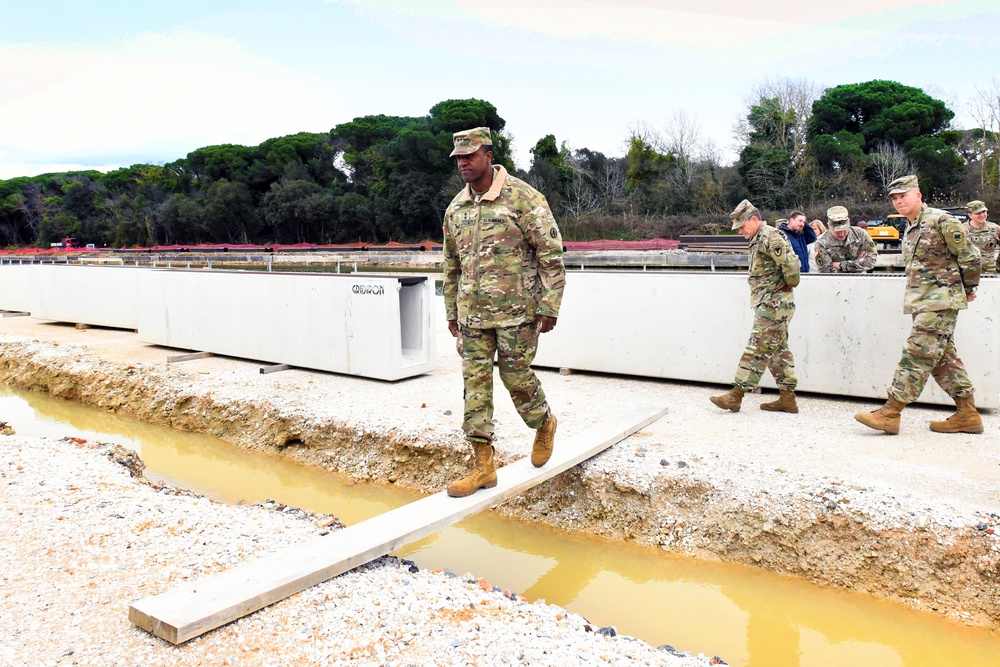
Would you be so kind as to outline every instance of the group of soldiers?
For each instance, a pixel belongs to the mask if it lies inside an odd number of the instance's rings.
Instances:
[[[540,335],[555,328],[565,283],[561,234],[543,195],[493,162],[491,129],[483,127],[454,133],[452,152],[465,185],[450,203],[444,217],[444,296],[448,329],[457,338],[464,383],[463,432],[476,457],[470,473],[447,486],[448,496],[463,497],[498,484],[494,462],[493,365],[496,358],[500,377],[524,423],[536,432],[530,460],[537,468],[546,464],[552,454],[557,424],[538,379],[531,368]],[[989,274],[996,270],[1000,227],[987,221],[983,202],[970,202],[971,225],[968,229],[951,215],[923,204],[916,176],[906,176],[891,183],[887,191],[895,209],[909,221],[903,242],[907,281],[903,311],[913,316],[913,326],[883,407],[855,417],[866,426],[894,434],[899,432],[900,410],[919,396],[929,374],[956,400],[957,412],[943,422],[931,422],[932,431],[979,433],[984,429],[973,399],[973,388],[952,342],[958,312],[974,299],[982,271],[981,256],[989,258]],[[754,325],[730,391],[710,399],[715,405],[738,413],[744,394],[757,386],[765,369],[772,372],[779,388],[779,399],[760,405],[762,410],[796,413],[794,358],[788,347],[788,327],[795,308],[793,291],[800,281],[802,248],[793,249],[786,227],[799,234],[806,216],[796,211],[793,222],[780,230],[765,223],[759,210],[745,199],[730,215],[732,227],[749,241],[749,277]],[[836,205],[827,211],[830,229],[816,240],[819,271],[868,271],[874,266],[878,251],[865,230],[851,226],[847,209]]]
[[[982,421],[974,402],[974,389],[954,345],[954,334],[958,313],[974,300],[981,275],[995,274],[1000,243],[1000,226],[987,221],[988,212],[983,201],[969,202],[970,221],[964,224],[947,212],[924,205],[917,177],[910,175],[894,180],[886,189],[894,207],[908,222],[901,246],[907,269],[903,312],[912,316],[912,326],[883,406],[871,412],[855,414],[855,419],[868,427],[891,434],[899,433],[901,410],[919,397],[930,375],[955,402],[957,411],[945,420],[930,422],[931,431],[946,433],[983,433]],[[795,308],[793,289],[800,284],[801,265],[785,234],[763,222],[760,211],[746,199],[730,214],[732,228],[749,240],[749,279],[754,320],[750,339],[741,357],[731,391],[709,399],[718,407],[738,413],[744,395],[758,385],[765,369],[771,370],[779,390],[779,399],[760,405],[761,410],[797,413],[794,359],[788,347],[788,327]],[[867,270],[874,266],[877,249],[865,230],[851,226],[846,208],[838,206],[829,209],[830,230],[817,240],[817,265],[839,271]]]

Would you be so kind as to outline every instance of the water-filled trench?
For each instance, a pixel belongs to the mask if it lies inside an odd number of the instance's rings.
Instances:
[[[680,650],[719,656],[731,665],[779,667],[812,667],[844,665],[923,667],[965,664],[1000,665],[1000,634],[969,628],[935,615],[910,610],[896,604],[747,567],[692,559],[634,545],[564,532],[483,512],[397,552],[425,568],[444,568],[460,575],[468,572],[534,600],[543,599],[580,614],[599,626],[613,625],[621,633],[641,638],[654,645],[668,643]],[[284,504],[336,515],[348,526],[416,499],[418,494],[391,486],[354,483],[344,477],[281,458],[253,453],[212,437],[148,424],[75,403],[0,386],[0,416],[22,436],[56,438],[70,436],[116,443],[139,451],[147,466],[146,477],[199,492],[218,501],[253,503],[270,498]]]

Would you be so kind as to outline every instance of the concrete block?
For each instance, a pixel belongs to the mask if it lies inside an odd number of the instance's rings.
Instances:
[[[36,319],[129,329],[136,329],[137,271],[128,267],[114,266],[95,266],[60,264],[35,264],[27,266],[4,266],[3,269],[27,269],[29,286],[26,290],[27,310]]]
[[[433,282],[422,277],[352,274],[243,272],[237,271],[152,269],[138,272],[142,299],[137,310],[139,337],[142,341],[175,348],[195,350],[267,362],[393,381],[434,370],[436,363],[432,316]]]
[[[568,271],[567,285],[557,328],[541,338],[535,364],[541,366],[715,383],[730,385],[753,324],[745,273]],[[806,274],[796,292],[797,311],[790,325],[790,348],[794,354],[800,391],[883,399],[910,328],[911,318],[902,313],[903,275],[830,275]],[[983,279],[977,300],[960,314],[956,335],[956,345],[976,388],[978,405],[990,408],[1000,407],[1000,279]],[[930,378],[921,398],[923,402],[952,405],[951,401]],[[773,378],[766,372],[761,385],[774,388]]]
[[[11,263],[7,260],[0,264],[0,310],[30,312],[30,305],[29,300],[32,288],[32,282],[30,276],[33,265],[29,264],[18,264],[16,259]]]

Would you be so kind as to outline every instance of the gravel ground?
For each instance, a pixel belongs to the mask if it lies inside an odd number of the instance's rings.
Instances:
[[[136,481],[124,465],[135,461],[125,449],[73,439],[43,440],[14,436],[0,436],[0,524],[6,527],[0,558],[4,565],[0,585],[0,665],[310,665],[357,664],[402,665],[586,665],[707,665],[707,658],[675,656],[668,650],[588,624],[586,619],[555,606],[509,598],[468,574],[458,577],[427,571],[395,558],[382,558],[182,645],[176,647],[129,624],[128,603],[164,591],[185,580],[218,571],[323,533],[331,517],[318,517],[289,508],[228,506]]]
[[[582,373],[541,372],[542,382],[560,421],[557,443],[640,401],[669,406],[667,416],[576,469],[502,507],[501,511],[567,528],[750,564],[877,594],[985,627],[1000,627],[996,582],[1000,557],[1000,414],[984,413],[985,435],[935,435],[925,424],[949,413],[945,409],[915,406],[903,412],[903,433],[895,437],[878,434],[853,421],[853,413],[874,408],[879,402],[802,394],[798,416],[757,411],[765,396],[749,395],[738,415],[718,410],[708,400],[720,387]],[[127,623],[128,602],[167,589],[170,582],[209,571],[317,534],[315,523],[256,508],[229,508],[200,499],[165,495],[136,483],[87,448],[14,438],[4,439],[2,510],[21,535],[0,545],[7,567],[0,619],[1,657],[17,664],[230,664],[292,664],[293,659],[335,662],[356,649],[363,662],[409,664],[486,662],[549,664],[609,661],[670,664],[674,657],[637,641],[579,630],[586,621],[553,607],[514,601],[476,587],[473,574],[456,578],[409,570],[391,559],[338,578],[179,648],[168,646]],[[442,326],[438,334],[438,371],[395,383],[296,370],[261,376],[258,363],[218,357],[165,365],[170,350],[140,343],[132,332],[41,323],[29,318],[0,319],[0,372],[11,383],[186,428],[214,433],[245,446],[272,450],[300,440],[347,473],[433,491],[465,471],[467,453],[460,430],[462,380],[453,341]],[[497,444],[501,463],[527,455],[532,437],[505,396],[497,394]],[[350,426],[350,447],[324,440],[342,425]],[[404,618],[412,608],[421,629]]]

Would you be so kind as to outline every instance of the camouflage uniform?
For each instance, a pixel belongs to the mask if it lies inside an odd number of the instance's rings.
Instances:
[[[493,182],[488,192],[477,196],[468,184],[451,202],[444,217],[444,294],[447,319],[458,321],[465,393],[464,432],[470,441],[490,444],[494,438],[493,409],[493,359],[497,355],[500,376],[524,422],[532,429],[539,429],[550,412],[542,386],[530,367],[537,349],[538,334],[535,324],[536,315],[557,318],[565,283],[561,235],[544,196],[519,179],[510,176],[502,166],[493,165]]]
[[[977,229],[968,220],[964,224],[969,241],[979,249],[981,256],[981,272],[983,276],[995,276],[1000,268],[998,264],[998,256],[1000,249],[1000,225],[987,220],[982,226]]]
[[[816,265],[819,271],[823,273],[835,272],[832,263],[840,262],[839,272],[867,272],[874,268],[878,255],[876,245],[866,231],[858,227],[847,227],[848,236],[842,241],[838,240],[833,234],[831,229],[820,236],[816,243]]]
[[[771,372],[779,389],[793,391],[797,384],[794,368],[794,359],[788,347],[788,327],[795,308],[792,290],[800,281],[800,261],[785,236],[773,227],[763,224],[749,242],[749,269],[748,280],[751,291],[751,306],[754,311],[754,324],[747,346],[740,360],[733,385],[747,392],[757,386],[766,367]]]
[[[972,292],[979,284],[981,265],[978,249],[969,241],[963,224],[947,213],[924,205],[915,220],[906,227],[903,243],[907,282],[904,297],[904,313],[912,315],[913,324],[890,388],[890,394],[905,405],[918,399],[930,373],[948,395],[954,398],[973,395],[973,386],[957,353],[953,338],[959,310],[967,308],[967,292]]]

